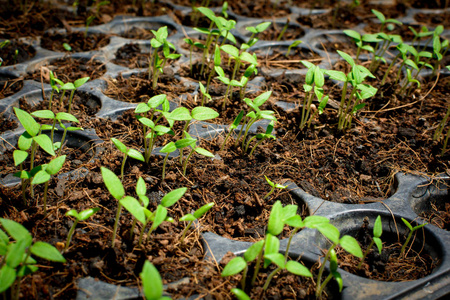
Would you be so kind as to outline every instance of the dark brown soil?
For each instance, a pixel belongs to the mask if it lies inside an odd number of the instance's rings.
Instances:
[[[16,64],[21,63],[30,59],[35,56],[36,50],[30,45],[21,41],[13,40],[8,43],[0,49],[0,57],[3,61],[1,65],[4,66],[12,65]]]
[[[106,46],[109,44],[109,37],[103,34],[89,34],[87,35],[83,32],[73,32],[68,34],[58,33],[45,33],[42,38],[41,45],[43,48],[59,52],[67,52],[67,51],[62,44],[66,43],[71,46],[72,52],[82,52],[96,50]]]
[[[16,93],[22,89],[23,85],[23,79],[21,78],[12,78],[4,77],[0,76],[0,99],[2,99],[10,96]]]

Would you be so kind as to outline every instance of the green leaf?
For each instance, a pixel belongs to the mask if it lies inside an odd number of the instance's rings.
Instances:
[[[58,120],[62,120],[74,122],[79,123],[79,121],[76,117],[71,114],[63,112],[60,112],[56,114],[56,119]]]
[[[16,268],[22,263],[25,256],[26,251],[27,247],[31,244],[31,240],[23,239],[22,239],[14,243],[10,246],[5,260],[7,265],[12,268]]]
[[[182,222],[183,221],[194,221],[198,218],[194,217],[195,216],[191,214],[187,214],[183,216],[178,220]]]
[[[139,202],[139,201],[134,198],[130,196],[126,196],[120,200],[120,204],[128,210],[137,220],[143,224],[147,223],[146,222],[145,214],[144,213],[143,208]]]
[[[4,264],[0,270],[0,293],[4,292],[15,282],[16,278],[16,271],[15,269],[10,267],[6,264]]]
[[[96,207],[92,208],[89,208],[82,211],[79,215],[79,219],[78,220],[82,221],[86,221],[88,219],[94,214],[100,210],[100,207]]]
[[[384,15],[379,11],[374,9],[371,9],[372,13],[379,19],[381,23],[385,23],[385,19],[386,20]]]
[[[85,84],[90,78],[91,77],[85,77],[75,80],[74,85],[75,88],[78,88]]]
[[[32,142],[33,141],[31,135],[29,134],[25,131],[19,138],[18,143],[18,148],[25,151],[29,149],[30,149]]]
[[[160,151],[162,153],[169,153],[173,152],[177,149],[174,142],[170,142],[164,146]]]
[[[238,58],[239,56],[239,51],[235,46],[231,45],[224,45],[220,47],[222,51],[226,52],[226,53],[235,58]]]
[[[13,107],[16,116],[19,120],[22,125],[29,135],[33,137],[37,135],[39,132],[40,127],[38,123],[36,122],[32,116],[25,111],[22,110],[16,107]]]
[[[146,184],[143,178],[141,177],[139,177],[136,186],[136,194],[140,196],[145,196],[146,194],[147,189],[146,188]]]
[[[39,241],[38,241],[32,245],[31,249],[31,253],[39,257],[50,261],[63,263],[67,261],[66,260],[57,249],[53,246],[47,243]]]
[[[186,147],[195,145],[195,144],[197,140],[192,138],[183,138],[185,139],[177,140],[175,143],[176,148],[179,149],[184,148]]]
[[[145,103],[139,103],[135,109],[135,111],[133,111],[137,114],[140,113],[144,113],[149,111],[150,110],[152,109]]]
[[[279,235],[282,231],[284,226],[283,220],[283,209],[282,205],[280,201],[276,201],[273,206],[270,214],[268,223],[267,227],[267,231],[271,234],[277,236],[275,235]]]
[[[337,49],[338,54],[351,65],[349,66],[353,66],[352,67],[356,64],[355,63],[352,57],[346,53],[342,51],[338,50]]]
[[[253,101],[253,104],[259,107],[267,101],[270,97],[272,93],[272,91],[269,91],[265,92],[256,97]]]
[[[28,156],[28,152],[27,151],[19,150],[14,150],[13,153],[13,157],[15,166],[17,166],[24,162]]]
[[[283,255],[280,253],[272,253],[270,254],[266,254],[265,253],[264,258],[267,259],[278,266],[279,267],[283,269],[285,269],[285,260],[284,255]]]
[[[310,270],[300,263],[296,261],[291,260],[287,262],[285,268],[291,273],[300,276],[308,277],[312,277]]]
[[[174,190],[168,193],[163,197],[161,201],[161,205],[165,207],[169,207],[173,205],[184,195],[187,190],[187,188],[186,187],[182,187]]]
[[[351,236],[347,235],[345,235],[340,239],[339,243],[341,246],[343,248],[348,252],[353,255],[362,259],[363,255],[361,248],[356,239]]]
[[[156,229],[166,218],[167,216],[167,210],[164,206],[160,205],[158,205],[156,211],[155,210],[155,215],[152,226],[151,227],[152,230]]]
[[[145,160],[143,155],[138,151],[134,149],[128,149],[128,156],[129,156],[134,159],[144,162]]]
[[[53,156],[55,155],[55,154],[52,142],[49,136],[48,136],[44,134],[39,134],[41,135],[34,136],[33,139],[44,151]]]
[[[382,226],[381,217],[382,216],[378,215],[374,223],[373,233],[374,237],[380,238],[380,237],[382,234]]]
[[[67,211],[65,215],[67,216],[71,216],[77,219],[78,220],[80,220],[80,217],[78,212],[74,209],[71,209],[73,210],[69,210],[68,213]]]
[[[329,223],[329,219],[325,217],[312,215],[313,216],[308,216],[303,220],[305,227],[312,228],[316,228],[317,225],[325,223]]]
[[[116,200],[119,200],[123,198],[125,194],[125,191],[123,186],[120,180],[113,172],[106,168],[105,167],[101,167],[101,172],[103,179],[104,182],[108,190],[111,194]]]
[[[61,90],[74,90],[75,88],[74,84],[70,82],[68,82],[61,86]]]
[[[343,281],[341,276],[339,272],[332,272],[332,275],[334,279],[335,279],[338,284],[339,288],[339,292],[342,292],[343,286]]]
[[[200,12],[212,21],[215,22],[216,18],[215,13],[210,9],[206,7],[197,7],[196,10],[200,11]]]
[[[331,79],[340,81],[345,82],[347,81],[347,77],[344,72],[332,70],[326,70],[325,72]]]
[[[193,150],[198,153],[204,156],[213,158],[214,156],[215,158],[214,154],[209,151],[205,149],[200,147],[197,147]]]
[[[269,233],[267,233],[266,236],[265,249],[265,253],[264,255],[270,254],[277,253],[279,252],[279,248],[280,242],[278,238]],[[270,265],[270,261],[266,259],[264,261],[264,268],[267,268],[268,265]]]
[[[358,41],[362,40],[361,39],[361,37],[360,33],[357,32],[353,30],[344,30],[343,32],[348,36],[349,36]]]
[[[264,240],[260,240],[248,248],[244,254],[244,258],[246,262],[250,262],[256,259],[256,258],[261,252],[263,248],[264,244]]]
[[[198,219],[200,218],[214,206],[214,202],[210,202],[210,203],[204,205],[198,209],[194,212],[194,216],[197,220]]]
[[[238,256],[228,262],[228,263],[224,268],[221,274],[222,277],[232,276],[237,274],[239,273],[247,267],[247,262],[242,257]]]
[[[171,112],[168,118],[172,120],[179,121],[188,121],[192,119],[192,117],[190,111],[185,107],[179,107],[177,108]]]
[[[376,245],[378,249],[380,254],[381,254],[382,248],[382,243],[381,239],[377,237],[373,237],[374,242]]]
[[[402,218],[401,218],[405,225],[412,231],[413,231],[413,227],[412,226],[406,219]]]
[[[213,119],[219,116],[219,113],[212,109],[208,107],[205,107],[199,106],[192,109],[191,114],[194,119],[201,121]]]
[[[111,140],[117,148],[120,151],[125,154],[127,154],[127,147],[119,140],[115,138],[111,138]]]
[[[324,75],[322,70],[318,67],[315,68],[314,77],[314,82],[316,86],[321,87],[324,85]]]
[[[283,221],[287,224],[287,225],[295,228],[300,228],[305,227],[304,223],[303,223],[302,219],[299,215],[295,215],[295,216],[289,218]]]
[[[283,221],[284,221],[290,218],[295,216],[297,213],[298,207],[299,206],[290,204],[283,207]],[[280,186],[284,188],[286,187],[284,186]]]
[[[239,300],[251,300],[251,299],[243,290],[236,288],[232,288],[231,291],[236,297]]]
[[[268,28],[272,23],[273,22],[263,22],[255,26],[255,28],[258,33],[262,32]]]
[[[32,180],[31,184],[35,185],[44,183],[50,180],[51,179],[51,175],[49,174],[44,170],[40,170],[40,171],[36,173]]]
[[[140,277],[142,281],[144,295],[147,300],[156,300],[161,298],[163,294],[163,285],[161,277],[156,267],[148,261],[145,261]]]
[[[31,115],[35,117],[49,119],[53,119],[55,118],[55,114],[50,110],[37,110],[39,111],[32,112]]]
[[[414,231],[419,229],[423,227],[429,223],[423,223],[425,224],[420,224],[414,227],[413,229]]]
[[[65,161],[66,157],[66,155],[62,155],[52,160],[47,166],[45,170],[48,174],[53,175],[57,174],[61,169]]]
[[[338,229],[333,225],[329,223],[319,223],[314,226],[315,228],[327,238],[334,243],[339,243],[340,234]]]
[[[240,55],[240,60],[247,62],[253,65],[257,65],[257,59],[251,54],[247,52],[242,52]]]

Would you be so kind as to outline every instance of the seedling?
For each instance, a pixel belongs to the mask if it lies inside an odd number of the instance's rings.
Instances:
[[[272,22],[263,22],[253,27],[254,26],[246,27],[246,30],[252,33],[247,43],[250,46],[252,46],[258,41],[257,36],[260,33],[264,31],[271,26]]]
[[[155,37],[150,40],[153,51],[152,60],[149,65],[149,80],[152,79],[152,89],[155,90],[157,89],[159,75],[163,72],[164,67],[169,59],[173,59],[174,60],[180,57],[182,55],[178,54],[170,53],[171,49],[175,50],[175,46],[167,40],[168,35],[168,31],[167,26],[162,26],[157,31],[151,30]],[[161,58],[158,53],[158,49],[162,47],[163,51],[163,57]],[[153,78],[150,78],[151,74]]]
[[[376,78],[367,68],[360,65],[357,65],[349,55],[343,52],[338,50],[338,52],[352,67],[350,73],[346,74],[340,71],[328,70],[324,72],[332,79],[344,82],[344,87],[343,85],[341,100],[338,112],[339,119],[338,124],[338,130],[343,130],[351,127],[352,119],[355,114],[365,106],[362,100],[372,97],[377,93],[377,89],[368,84],[363,83],[366,77]],[[347,90],[350,83],[352,87],[349,98],[346,100]]]
[[[65,155],[56,158],[52,160],[49,164],[41,165],[39,170],[33,177],[31,184],[33,185],[45,183],[44,192],[43,204],[44,208],[44,213],[47,214],[47,203],[48,187],[51,176],[56,175],[61,169],[65,161],[66,157]]]
[[[120,141],[119,140],[115,138],[111,138],[111,140],[120,152],[121,151],[124,155],[124,156],[121,167],[121,180],[123,181],[124,172],[124,168],[127,157],[129,156],[134,159],[144,162],[145,162],[144,156],[138,151],[134,149],[128,148]]]
[[[275,190],[276,188],[281,189],[286,189],[287,187],[280,184],[277,184],[273,182],[265,175],[264,176],[267,182],[271,187],[271,189],[263,198],[263,199],[267,199]]]
[[[166,153],[166,155],[163,162],[162,177],[162,181],[164,181],[165,177],[165,175],[166,163],[170,153],[171,153],[177,150],[176,146],[174,142],[170,142],[164,146],[160,151],[162,153]]]
[[[191,39],[189,38],[185,38],[183,39],[190,47],[189,59],[190,73],[192,77],[193,68],[192,59],[192,54],[194,46],[200,49],[204,49],[205,47],[206,46],[199,42],[195,42]]]
[[[14,113],[26,131],[19,137],[18,144],[18,149],[13,152],[14,161],[16,166],[20,164],[20,171],[14,175],[22,179],[22,193],[24,201],[26,201],[25,192],[25,180],[31,180],[38,170],[34,168],[34,160],[38,145],[46,152],[52,156],[56,155],[55,154],[52,141],[47,135],[41,133],[42,128],[47,128],[47,127],[36,122],[32,116],[26,112],[14,106]],[[30,162],[30,172],[23,170],[23,163],[28,156],[28,151],[31,147]],[[34,197],[33,188],[31,184],[30,189],[31,197]]]
[[[143,126],[144,142],[144,154],[145,162],[149,163],[148,162],[158,136],[166,134],[174,134],[172,130],[168,127],[162,125],[158,125],[158,123],[163,117],[167,117],[169,115],[170,105],[166,95],[160,94],[161,95],[154,96],[149,99],[148,103],[139,103],[135,110],[136,117]],[[170,127],[174,126],[172,120],[167,120]],[[161,109],[157,108],[161,106]],[[155,115],[156,119],[154,120]]]
[[[221,151],[223,150],[226,143],[226,142],[230,136],[239,125],[244,115],[244,111],[241,111],[230,126],[228,130],[228,133],[220,149]]]
[[[64,93],[66,90],[70,90],[71,92],[70,96],[69,97],[69,102],[68,113],[70,113],[71,112],[72,102],[74,95],[75,91],[80,87],[86,83],[90,78],[91,77],[82,77],[84,78],[76,79],[74,83],[68,82],[61,86],[60,89],[63,90],[63,94],[60,99],[60,105],[62,105]]]
[[[186,221],[190,222],[188,224],[183,231],[180,239],[180,243],[183,244],[187,232],[192,225],[194,221],[198,220],[200,218],[205,214],[214,206],[214,202],[212,202],[205,205],[204,205],[198,209],[192,214],[187,214],[183,216],[178,220],[181,221]]]
[[[342,279],[340,275],[337,271],[337,259],[336,254],[334,250],[336,246],[340,245],[344,250],[357,257],[362,258],[363,254],[361,249],[356,239],[348,235],[340,236],[339,230],[333,225],[329,223],[319,223],[314,226],[319,232],[332,242],[332,244],[328,250],[322,263],[318,274],[317,281],[316,298],[320,298],[321,294],[331,278],[335,278],[339,286],[339,291],[341,291],[343,287]],[[330,268],[331,272],[322,283],[322,278],[325,267],[327,261],[331,262],[330,263]]]
[[[37,261],[30,255],[33,255],[49,261],[65,263],[66,261],[56,248],[49,244],[41,241],[33,242],[33,238],[27,229],[19,223],[8,219],[0,218],[0,223],[6,233],[0,228],[0,255],[2,263],[0,270],[0,291],[6,300],[7,296],[6,291],[10,288],[10,293],[8,299],[19,300],[21,280],[25,276],[33,273],[38,270],[38,266]]]
[[[204,86],[200,81],[199,83],[199,87],[202,95],[201,106],[205,105],[204,104],[204,100],[206,96],[206,99],[209,99],[205,102],[208,103],[212,98],[210,94],[209,94]]]
[[[195,152],[204,156],[213,158],[215,154],[213,154],[207,150],[198,146],[196,146],[197,140],[198,139],[192,138],[187,132],[183,132],[186,137],[186,138],[176,141],[175,144],[176,148],[179,149],[180,153],[180,162],[182,162],[183,174],[184,175],[186,174],[187,164],[190,158],[193,154]],[[184,161],[182,161],[182,155],[183,149],[191,146],[191,150],[188,155]]]
[[[444,129],[448,119],[450,115],[450,104],[447,109],[447,111],[444,117],[439,124],[435,131],[433,138],[434,141],[438,141],[441,137],[442,133]],[[449,129],[444,139],[443,147],[441,152],[441,156],[443,156],[446,150],[448,139],[450,135],[450,129]],[[447,67],[450,71],[450,67],[448,66]]]
[[[53,109],[52,108],[52,102],[55,90],[58,94],[59,93],[59,89],[57,85],[58,83],[60,86],[60,87],[64,85],[64,83],[56,77],[52,71],[50,69],[49,75],[50,73],[50,84],[52,88],[52,89],[49,100],[49,110]]]
[[[382,217],[378,216],[375,221],[373,231],[373,237],[371,242],[364,253],[360,263],[359,262],[358,269],[360,269],[367,255],[372,248],[375,243],[381,255],[382,247],[382,242],[380,238],[382,234],[382,225],[381,218]]]
[[[288,48],[285,54],[286,58],[287,56],[288,58],[291,51],[293,47],[294,48],[301,44],[303,42],[300,40],[299,40],[292,42],[288,47]]]
[[[69,211],[64,215],[74,217],[75,219],[71,228],[69,231],[64,250],[63,252],[67,251],[68,248],[71,242],[73,234],[78,223],[78,222],[87,220],[89,218],[94,214],[100,210],[100,208],[91,208],[82,211],[78,213],[75,209]]]
[[[276,138],[275,136],[271,134],[274,128],[274,121],[271,121],[268,125],[265,133],[259,133],[249,139],[246,145],[244,152],[247,152],[250,144],[251,144],[252,140],[257,139],[259,140],[253,147],[249,154],[249,157],[252,157],[253,153],[258,146],[265,140],[269,138],[273,139],[277,139]]]
[[[192,119],[193,120],[204,121],[213,119],[219,116],[219,113],[211,108],[202,106],[198,106],[189,111],[189,109],[185,107],[180,106],[172,111],[171,113],[167,115],[167,119],[174,121],[185,121],[185,125],[183,129],[183,133],[188,131],[188,127]]]
[[[280,42],[283,37],[286,31],[289,26],[290,20],[290,18],[288,17],[286,22],[281,31],[276,40]]]
[[[402,247],[400,252],[400,256],[402,256],[407,246],[408,245],[413,233],[417,230],[423,227],[429,223],[427,223],[419,224],[419,225],[412,227],[411,223],[409,223],[406,219],[402,218],[401,218],[404,223],[408,228],[410,231],[405,242]]]
[[[140,277],[142,281],[143,290],[146,300],[170,300],[170,297],[163,296],[163,285],[161,277],[156,267],[148,261],[145,261]]]

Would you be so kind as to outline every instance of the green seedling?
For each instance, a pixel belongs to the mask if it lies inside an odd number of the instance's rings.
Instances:
[[[20,165],[20,172],[13,175],[22,179],[22,193],[24,201],[26,203],[25,188],[25,180],[31,181],[38,170],[34,168],[34,160],[38,145],[46,152],[52,156],[56,155],[55,154],[52,141],[47,135],[41,133],[42,129],[46,129],[47,127],[36,122],[32,115],[14,106],[14,113],[26,131],[19,137],[18,144],[18,149],[14,150],[13,154],[14,160],[16,166]],[[30,159],[30,167],[28,172],[23,169],[23,164],[28,156],[28,152],[31,148]],[[33,188],[31,184],[30,189],[31,197],[34,197]]]
[[[418,48],[421,40],[429,36],[433,35],[433,31],[429,31],[427,27],[426,26],[422,26],[420,30],[421,31],[416,31],[413,27],[409,26],[410,31],[413,33],[414,37],[411,43],[412,46]]]
[[[273,22],[263,22],[255,26],[246,27],[246,30],[250,32],[252,34],[247,42],[247,45],[252,46],[258,41],[257,36],[260,33],[264,31],[270,27],[272,23]]]
[[[233,122],[230,126],[228,130],[228,133],[224,140],[224,141],[220,149],[221,151],[223,150],[226,143],[226,142],[230,136],[234,131],[236,129],[237,129],[244,115],[244,111],[240,111],[240,112]]]
[[[398,35],[388,34],[382,32],[377,34],[376,35],[376,39],[381,39],[381,41],[376,44],[373,54],[373,57],[370,64],[368,68],[371,72],[375,72],[379,66],[381,62],[386,63],[386,59],[384,57],[389,48],[392,44],[392,43],[399,44],[403,42],[402,38]]]
[[[359,262],[358,269],[360,269],[367,255],[372,248],[374,244],[376,245],[380,254],[381,254],[382,248],[382,241],[380,238],[382,234],[382,227],[381,216],[377,216],[377,217],[374,224],[373,233],[373,237],[371,242],[364,253],[360,263]]]
[[[63,129],[63,135],[61,139],[61,142],[57,143],[54,143],[57,145],[54,147],[58,148],[59,146],[58,155],[61,155],[63,148],[65,139],[68,131],[71,131],[84,130],[83,128],[79,127],[66,126],[61,120],[58,120],[59,124]],[[78,123],[78,120],[77,121]]]
[[[190,158],[193,154],[195,152],[204,156],[213,158],[215,154],[213,154],[207,150],[198,146],[196,146],[197,140],[198,139],[192,138],[187,132],[183,132],[186,137],[175,142],[175,145],[178,150],[179,148],[180,154],[180,163],[182,163],[183,175],[185,175],[186,174],[187,164]],[[182,154],[184,149],[190,147],[191,149],[188,155],[184,161],[182,159]]]
[[[230,56],[230,59],[234,59],[235,63],[232,75],[228,82],[227,90],[224,97],[223,108],[225,108],[228,97],[232,83],[234,83],[237,72],[239,70],[242,63],[245,62],[255,65],[257,65],[257,59],[256,54],[252,55],[244,50],[246,50],[245,44],[240,50],[232,45],[224,45],[219,48]],[[223,70],[220,74],[216,66],[216,71],[219,75],[218,79],[222,81],[225,78]],[[237,86],[242,87],[242,84],[239,83],[241,82],[235,81],[240,84],[236,85]]]
[[[123,181],[124,172],[124,168],[127,157],[129,156],[134,159],[144,162],[145,162],[145,159],[143,155],[138,151],[134,149],[128,148],[120,141],[119,140],[115,138],[111,138],[111,140],[120,152],[121,151],[124,155],[124,156],[121,167],[121,180]]]
[[[285,33],[289,26],[290,22],[290,18],[288,17],[286,22],[281,31],[276,40],[279,41],[281,41]]]
[[[156,267],[148,261],[145,261],[140,277],[142,281],[143,291],[146,300],[170,300],[170,297],[163,296],[163,285],[161,277]]]
[[[364,42],[368,43],[372,43],[381,41],[381,39],[376,38],[376,35],[372,34],[361,35],[359,32],[352,30],[346,30],[342,31],[348,36],[351,37],[357,46],[357,51],[355,59],[358,63],[358,60],[362,50],[369,51],[367,52],[373,53],[375,52],[374,48],[370,45],[366,44],[364,44]]]
[[[347,74],[339,71],[329,70],[324,72],[332,79],[344,82],[341,96],[341,100],[338,112],[339,121],[338,122],[338,130],[343,130],[351,127],[352,119],[355,114],[366,105],[361,101],[376,95],[377,89],[368,84],[363,83],[366,77],[376,78],[366,67],[356,64],[351,56],[343,52],[338,50],[338,53],[352,66],[351,71]],[[346,101],[347,91],[350,84],[352,87],[350,95]]]
[[[135,110],[136,117],[143,126],[144,142],[144,154],[145,162],[148,163],[151,154],[154,148],[157,138],[165,134],[169,134],[174,135],[174,133],[171,129],[173,122],[172,120],[167,120],[170,127],[157,124],[163,118],[165,118],[169,115],[170,105],[166,95],[161,94],[151,97],[147,103],[139,103]]]
[[[273,182],[265,175],[264,176],[267,182],[271,187],[271,189],[263,198],[263,199],[267,199],[275,190],[276,188],[281,189],[286,189],[287,187],[280,184],[277,184]]]
[[[72,47],[67,43],[63,43],[63,47],[66,51],[71,52],[72,51]]]
[[[437,141],[440,139],[446,124],[450,116],[450,104],[447,109],[447,111],[444,117],[441,121],[437,127],[433,136],[433,140],[436,141]],[[443,156],[446,150],[447,145],[450,134],[450,129],[449,129],[444,139],[443,147],[441,152],[441,156]],[[450,66],[448,66],[447,67],[450,71]]]
[[[336,254],[334,250],[336,246],[340,246],[349,253],[357,257],[362,258],[363,254],[361,249],[356,239],[348,235],[340,236],[339,230],[333,225],[329,223],[320,223],[313,226],[315,228],[323,235],[329,240],[330,240],[332,244],[328,250],[322,263],[318,274],[317,281],[316,298],[320,298],[324,289],[328,283],[334,277],[339,286],[339,291],[342,291],[343,286],[342,279],[340,275],[337,271],[337,259]],[[325,267],[327,260],[330,264],[330,273],[322,283],[322,278]]]
[[[219,116],[218,112],[211,108],[202,106],[197,106],[190,111],[185,107],[179,107],[175,109],[169,114],[167,116],[167,120],[178,121],[185,121],[185,125],[182,132],[187,132],[189,125],[192,120],[204,121],[213,119]],[[184,137],[184,135],[181,136]]]
[[[377,17],[381,24],[380,32],[384,32],[385,25],[386,26],[390,24],[395,24],[399,26],[403,25],[403,23],[395,19],[390,18],[386,19],[386,18],[384,15],[384,14],[377,10],[373,9],[371,9],[371,12]]]
[[[55,90],[58,94],[59,93],[59,89],[57,85],[57,83],[60,87],[64,85],[64,83],[56,77],[54,73],[50,70],[49,75],[50,73],[50,84],[52,88],[52,89],[49,100],[49,110],[53,109],[52,108],[52,102]]]
[[[149,65],[149,80],[152,79],[152,89],[155,90],[157,89],[159,75],[163,72],[164,67],[169,59],[175,60],[181,56],[180,54],[170,53],[171,49],[176,50],[174,45],[167,40],[168,35],[168,31],[167,26],[162,26],[157,31],[151,30],[155,37],[151,39],[150,43],[153,50],[153,53],[151,61]],[[158,49],[162,47],[163,53],[163,57],[161,58],[158,53]]]
[[[193,69],[192,58],[192,54],[194,47],[196,47],[200,49],[204,49],[205,47],[206,46],[199,42],[194,42],[192,39],[188,38],[183,38],[184,42],[190,46],[189,61],[190,71],[191,77],[192,75]]]
[[[0,228],[0,261],[2,261],[0,271],[0,291],[5,299],[19,299],[21,282],[23,277],[38,271],[38,263],[31,255],[50,261],[55,262],[65,263],[66,261],[56,248],[49,244],[41,241],[33,242],[33,238],[27,229],[19,223],[8,219],[0,218],[0,223],[6,233]],[[9,288],[9,295],[6,294]]]
[[[406,248],[407,247],[412,236],[415,231],[423,227],[429,223],[418,224],[420,225],[418,225],[413,227],[406,219],[402,218],[401,218],[404,223],[408,228],[410,231],[405,242],[402,247],[400,252],[400,256],[403,256],[404,253]]]
[[[205,205],[204,205],[198,209],[192,214],[187,214],[183,216],[178,220],[181,221],[186,221],[190,222],[188,224],[183,231],[180,239],[180,243],[183,244],[187,232],[192,225],[194,221],[198,220],[200,218],[205,214],[214,206],[214,202],[212,202]]]
[[[69,97],[69,102],[68,113],[70,113],[71,112],[72,102],[74,95],[75,91],[80,87],[86,83],[90,78],[91,77],[85,77],[78,79],[73,83],[70,82],[66,83],[59,88],[62,90],[63,90],[63,94],[61,97],[60,101],[60,105],[62,105],[64,93],[66,90],[70,90],[71,92],[70,96]]]
[[[67,251],[71,242],[73,234],[77,225],[80,221],[84,221],[91,217],[94,214],[100,210],[100,208],[91,208],[82,211],[78,213],[75,209],[73,209],[65,213],[67,214],[64,215],[74,217],[75,219],[71,228],[69,231],[64,250],[63,252]]]
[[[245,93],[246,93],[247,85],[252,75],[257,75],[258,72],[257,65],[253,64],[250,64],[243,74],[240,81],[240,98],[243,99],[244,99]]]
[[[305,91],[305,95],[302,106],[302,113],[299,127],[302,131],[306,125],[310,126],[312,120],[316,115],[318,113],[322,113],[325,106],[326,106],[329,97],[325,96],[322,88],[325,81],[324,74],[326,71],[315,65],[310,62],[301,60],[301,63],[307,67],[308,69],[305,79],[304,89]],[[312,103],[314,98],[314,94],[319,102],[319,109],[315,113],[311,114]]]
[[[247,144],[246,144],[244,152],[247,152],[249,147],[249,146],[254,139],[258,139],[259,140],[253,147],[249,154],[249,157],[253,157],[252,156],[256,148],[265,140],[270,138],[272,139],[276,139],[276,137],[275,136],[271,134],[274,128],[274,121],[271,121],[268,125],[265,133],[259,133],[254,136],[248,140]]]
[[[260,110],[259,106],[261,106],[270,98],[272,91],[268,91],[263,93],[258,96],[253,100],[245,97],[244,101],[252,110],[247,113],[243,121],[243,125],[242,125],[238,136],[235,143],[236,147],[242,135],[242,150],[245,150],[244,146],[248,136],[248,133],[252,125],[256,122],[263,119],[276,122],[276,118],[273,111],[269,110]]]
[[[177,150],[176,146],[174,142],[170,142],[164,146],[160,151],[162,153],[166,153],[166,155],[163,162],[162,177],[162,181],[164,181],[165,177],[165,172],[167,160],[169,156],[169,154],[176,151]]]
[[[66,155],[63,155],[56,158],[51,161],[47,164],[41,165],[39,170],[33,177],[31,184],[33,185],[45,183],[44,192],[43,204],[44,208],[44,213],[47,214],[47,203],[48,187],[51,176],[56,175],[61,169],[66,159]]]
[[[293,48],[294,48],[301,44],[303,42],[300,40],[299,40],[292,42],[288,47],[288,48],[285,54],[285,57],[289,57],[289,55]]]
[[[279,252],[279,247],[280,243],[277,237],[283,230],[286,220],[292,218],[296,213],[297,209],[297,205],[289,205],[283,208],[280,201],[276,201],[273,206],[270,214],[265,239],[255,243],[249,247],[242,257],[239,256],[234,258],[226,265],[221,274],[222,277],[235,275],[242,272],[241,287],[242,291],[234,290],[245,298],[245,293],[247,278],[249,269],[247,264],[256,260],[256,263],[251,281],[251,286],[254,285],[262,264],[266,268],[272,263],[278,266],[274,271],[269,274],[264,285],[264,290],[266,290],[275,274],[282,270],[287,270],[292,273],[301,276],[312,277],[310,271],[304,266],[298,262],[289,260]]]
[[[201,106],[203,106],[205,102],[204,101],[205,98],[209,100],[206,101],[207,104],[212,98],[211,95],[208,93],[204,85],[200,82],[199,83],[199,87],[202,95]]]
[[[0,49],[4,48],[6,46],[10,43],[10,40],[6,40],[1,42],[0,43]],[[3,60],[0,56],[0,66],[2,65],[3,61]]]

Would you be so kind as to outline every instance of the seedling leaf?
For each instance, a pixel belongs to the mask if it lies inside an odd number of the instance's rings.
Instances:
[[[312,277],[312,275],[308,268],[296,261],[291,260],[287,262],[285,267],[289,272],[299,276],[310,277]]]
[[[63,263],[67,261],[66,260],[57,249],[53,246],[47,243],[39,241],[36,241],[31,247],[31,253],[41,258],[43,258],[50,261]]]
[[[122,184],[120,180],[113,172],[108,169],[104,167],[101,167],[101,173],[105,184],[108,190],[111,194],[116,200],[119,200],[123,198],[125,194],[125,191]]]
[[[142,281],[144,296],[145,294],[146,299],[153,300],[160,299],[163,294],[163,285],[161,277],[158,271],[155,266],[148,261],[145,261],[142,271],[140,275]]]
[[[183,187],[184,188],[179,188],[168,193],[163,197],[161,201],[161,205],[165,207],[169,207],[176,203],[185,193],[187,190],[187,188]]]
[[[242,257],[238,256],[228,262],[227,264],[224,268],[221,274],[222,277],[232,276],[237,274],[244,270],[247,265],[247,262]]]
[[[351,236],[347,235],[344,235],[340,240],[339,242],[340,244],[346,251],[355,256],[361,258],[363,257],[363,254],[359,244],[358,243],[356,239]]]

